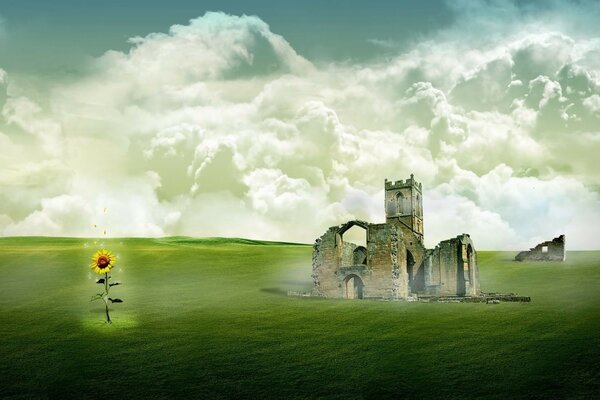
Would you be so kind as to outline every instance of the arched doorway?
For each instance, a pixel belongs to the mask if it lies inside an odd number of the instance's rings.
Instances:
[[[344,279],[343,286],[344,294],[344,298],[349,299],[363,299],[363,290],[364,284],[362,280],[358,275],[354,274],[350,274]]]
[[[415,279],[414,270],[415,262],[414,258],[412,254],[408,249],[406,252],[407,273],[408,275],[408,283],[409,293],[413,293],[413,287]]]

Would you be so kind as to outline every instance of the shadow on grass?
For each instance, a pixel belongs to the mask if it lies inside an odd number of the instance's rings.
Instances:
[[[288,291],[284,289],[278,288],[261,288],[260,291],[266,293],[287,297],[288,293]]]
[[[305,287],[309,286],[312,287],[313,283],[312,281],[300,280],[281,280],[277,282],[284,285],[288,285],[296,287]]]

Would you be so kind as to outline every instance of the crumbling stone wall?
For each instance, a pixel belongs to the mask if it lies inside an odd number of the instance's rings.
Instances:
[[[479,274],[477,266],[476,255],[474,248],[473,243],[468,234],[463,234],[451,239],[440,242],[432,251],[428,251],[427,258],[425,263],[425,293],[428,295],[445,296],[449,295],[470,296],[478,296],[480,293]]]
[[[441,242],[432,250],[425,249],[419,241],[412,241],[394,223],[368,224],[367,232],[367,264],[354,264],[353,252],[357,248],[356,244],[343,241],[341,230],[344,226],[332,227],[316,241],[313,247],[313,270],[314,294],[325,297],[342,298],[348,295],[344,293],[346,280],[350,276],[359,276],[363,285],[363,298],[375,298],[406,299],[412,295],[429,296],[476,296],[480,295],[479,275],[474,247],[469,235],[465,234]],[[414,254],[412,286],[409,277],[407,251]]]
[[[399,299],[407,297],[406,272],[406,264],[404,259],[398,256],[405,251],[401,234],[394,225],[386,224],[372,224],[370,228],[370,235],[368,243],[369,249],[368,248],[369,257],[367,261],[371,275],[365,285],[367,289],[364,293],[370,297]]]
[[[355,298],[356,293],[363,298],[409,299],[414,296],[479,296],[480,292],[475,249],[469,235],[464,234],[452,239],[441,242],[435,249],[427,250],[423,244],[421,185],[412,177],[406,181],[386,182],[386,223],[376,224],[359,221],[350,221],[344,224],[332,227],[316,241],[313,247],[313,270],[314,294],[325,297],[344,298]],[[355,224],[366,230],[366,249],[343,239],[343,234]],[[349,282],[352,282],[353,295],[349,295],[350,289]],[[355,253],[356,249],[361,251],[360,258]],[[398,201],[403,201],[400,213]],[[401,192],[407,195],[399,196]],[[364,256],[366,251],[366,264]],[[354,283],[358,280],[358,286]]]
[[[515,258],[516,261],[565,261],[566,257],[565,246],[565,235],[561,235],[552,240],[541,243],[532,248],[528,251],[523,251],[517,254]]]
[[[312,271],[311,276],[313,280],[313,294],[318,296],[322,296],[320,279],[323,266],[323,257],[320,247],[322,239],[318,238],[313,245],[312,262]]]
[[[425,283],[424,279],[425,271],[424,267],[427,250],[418,236],[409,230],[406,230],[404,225],[395,223],[393,220],[390,224],[395,224],[397,228],[402,234],[405,250],[400,256],[405,262],[407,266],[407,271],[409,282],[408,290],[410,294],[416,295],[420,293],[423,294],[425,287]],[[408,263],[412,261],[412,267]]]
[[[313,294],[328,297],[328,294],[337,293],[336,287],[332,284],[332,280],[327,278],[335,273],[337,262],[337,255],[335,249],[335,231],[331,227],[326,233],[316,240],[313,246],[313,269],[312,274],[314,285]]]
[[[357,244],[349,242],[343,241],[342,244],[342,259],[341,264],[349,266],[350,265],[354,265],[354,251],[358,246]]]
[[[356,276],[362,281],[363,287],[362,292],[363,298],[390,298],[395,299],[406,298],[408,294],[406,266],[406,260],[398,255],[406,252],[401,232],[392,224],[367,224],[366,264],[354,264],[353,252],[358,246],[353,243],[342,241],[343,231],[350,223],[335,227],[331,227],[325,234],[318,238],[313,246],[313,270],[314,294],[318,296],[340,298],[347,297],[345,283],[348,278]]]

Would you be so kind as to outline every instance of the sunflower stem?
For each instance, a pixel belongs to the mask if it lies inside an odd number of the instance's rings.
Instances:
[[[104,298],[106,315],[107,319],[107,323],[111,323],[110,314],[109,316],[108,297],[109,288],[108,283],[108,273],[105,273],[105,294]]]

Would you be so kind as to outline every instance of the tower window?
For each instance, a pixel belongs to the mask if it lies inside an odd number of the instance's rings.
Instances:
[[[398,208],[398,213],[401,215],[410,215],[411,213],[411,207],[410,202],[411,202],[410,198],[405,196],[404,193],[400,192],[396,196]]]

